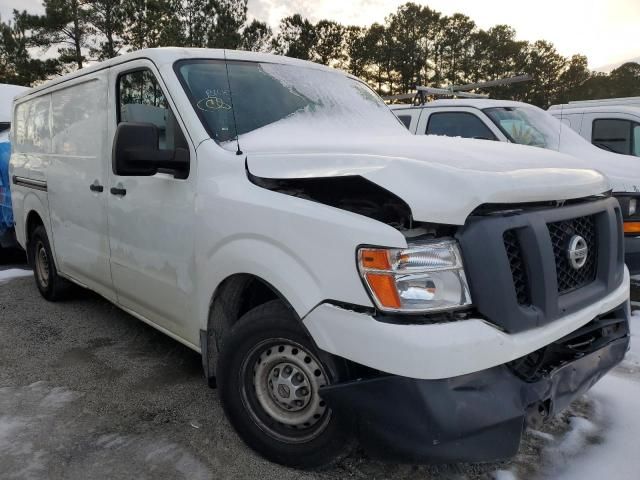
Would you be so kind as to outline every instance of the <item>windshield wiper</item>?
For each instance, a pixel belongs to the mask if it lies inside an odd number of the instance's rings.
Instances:
[[[598,142],[594,142],[594,145],[602,149],[609,151],[613,153],[618,153],[618,152],[609,146],[603,143]]]

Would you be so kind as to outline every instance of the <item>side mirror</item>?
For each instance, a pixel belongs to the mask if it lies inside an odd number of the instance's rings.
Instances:
[[[157,126],[151,123],[139,123],[121,122],[118,126],[115,134],[112,155],[113,170],[116,175],[125,176],[151,176],[161,171],[166,171],[174,174],[175,178],[187,178],[189,173],[189,151],[184,148],[177,148],[173,150],[160,150],[158,146],[159,135]]]

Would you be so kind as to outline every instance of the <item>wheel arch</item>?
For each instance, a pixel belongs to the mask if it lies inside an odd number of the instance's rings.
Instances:
[[[211,297],[208,314],[206,329],[200,330],[200,342],[204,372],[210,384],[214,383],[215,373],[218,357],[225,335],[244,314],[256,307],[272,300],[280,300],[296,319],[300,318],[295,309],[282,293],[268,281],[255,274],[245,273],[236,273],[225,278],[217,287]]]

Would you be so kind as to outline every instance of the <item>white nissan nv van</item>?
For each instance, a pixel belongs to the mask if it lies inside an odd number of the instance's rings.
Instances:
[[[587,140],[602,149],[619,154],[640,157],[640,97],[629,97],[597,100],[573,101],[566,104],[551,105],[548,112],[569,126]]]
[[[312,63],[265,54],[201,49],[152,49],[125,55],[54,80],[18,98],[14,108],[15,148],[10,162],[17,237],[27,249],[39,291],[49,300],[59,299],[68,281],[93,289],[115,304],[201,354],[206,378],[219,389],[221,402],[233,426],[249,445],[272,461],[299,467],[323,466],[345,453],[356,435],[371,453],[391,459],[415,462],[484,461],[515,455],[524,427],[561,411],[622,359],[629,346],[629,275],[624,265],[620,208],[604,176],[592,170],[576,168],[571,158],[554,152],[500,143],[446,138],[419,138],[409,133],[377,95],[355,77]]]

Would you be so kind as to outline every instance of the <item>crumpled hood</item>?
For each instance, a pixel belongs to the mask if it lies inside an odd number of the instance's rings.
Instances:
[[[398,136],[322,138],[314,142],[308,137],[301,139],[290,138],[285,142],[261,141],[265,136],[253,138],[249,135],[241,137],[241,148],[246,153],[249,172],[257,177],[277,179],[311,178],[359,175],[385,188],[404,200],[410,206],[415,220],[429,222],[462,225],[473,210],[482,204],[493,203],[511,204],[516,203],[572,199],[603,193],[610,189],[607,179],[596,171],[582,168],[581,163],[573,157],[548,150],[490,141],[440,137],[405,135]]]

